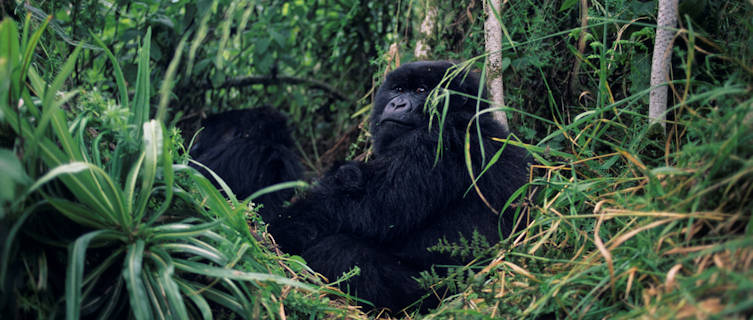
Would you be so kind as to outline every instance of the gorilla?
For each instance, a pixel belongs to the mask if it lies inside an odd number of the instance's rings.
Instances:
[[[361,273],[340,285],[353,295],[371,302],[375,307],[386,307],[396,311],[412,303],[427,293],[415,280],[421,271],[430,269],[434,265],[461,265],[469,261],[444,253],[426,250],[442,241],[457,242],[463,237],[470,240],[476,232],[492,243],[510,234],[513,224],[513,210],[497,213],[516,190],[526,183],[528,160],[525,150],[493,140],[508,137],[508,132],[487,113],[476,116],[479,110],[488,108],[483,90],[478,100],[480,85],[478,74],[459,69],[453,63],[441,61],[407,63],[388,74],[376,95],[370,120],[374,157],[368,162],[349,161],[329,170],[310,190],[269,222],[269,230],[283,251],[302,256],[312,269],[333,280],[358,265]],[[478,192],[471,190],[472,180],[466,161],[466,147],[470,152],[470,163],[474,174],[477,178],[491,158],[502,149],[498,161],[477,179]],[[433,91],[441,95],[437,108],[426,103]],[[442,122],[431,116],[445,113],[444,107],[448,106]],[[438,302],[427,299],[422,307],[432,306]]]
[[[212,115],[203,121],[203,129],[197,137],[197,141],[191,149],[190,153],[191,157],[219,175],[236,195],[242,199],[265,187],[278,183],[298,180],[303,177],[300,161],[293,150],[293,141],[288,129],[285,116],[271,107],[265,106],[251,109],[234,110]],[[293,196],[293,190],[287,189],[263,195],[254,201],[263,204],[263,218],[271,219],[272,214]],[[210,177],[204,168],[191,164],[206,176]]]

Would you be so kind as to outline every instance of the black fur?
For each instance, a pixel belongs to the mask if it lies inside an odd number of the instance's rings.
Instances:
[[[249,109],[234,110],[212,115],[203,122],[203,129],[198,136],[197,141],[190,153],[193,159],[205,165],[220,176],[240,199],[244,199],[260,189],[278,183],[302,179],[302,170],[299,159],[293,151],[293,141],[290,135],[284,115],[269,106]],[[284,202],[290,200],[293,194],[292,190],[288,189],[264,195],[254,201],[265,205],[262,211],[264,218],[270,218],[272,212],[279,210]],[[199,169],[205,176],[210,177],[204,169]]]
[[[362,273],[347,282],[350,293],[372,302],[378,307],[388,307],[395,311],[413,302],[425,293],[412,278],[436,264],[459,264],[467,262],[442,254],[426,251],[428,247],[435,246],[442,237],[454,243],[462,236],[470,240],[475,229],[493,243],[510,233],[513,221],[510,209],[499,217],[487,207],[473,190],[464,196],[471,183],[464,156],[465,130],[476,112],[479,81],[477,74],[462,72],[450,82],[449,89],[469,95],[451,94],[449,109],[442,133],[442,148],[440,160],[435,163],[440,127],[436,118],[429,128],[429,115],[424,109],[424,103],[430,91],[436,87],[454,65],[448,62],[417,62],[404,65],[389,74],[377,93],[371,119],[371,129],[375,154],[370,162],[348,162],[332,169],[307,193],[270,224],[270,231],[285,252],[303,256],[312,268],[333,280],[355,266],[360,267]],[[478,182],[479,188],[495,209],[500,210],[512,193],[525,183],[527,175],[526,155],[522,149],[506,146],[498,163],[489,169]],[[491,137],[506,138],[508,133],[487,113],[479,119],[487,161],[502,147],[501,143],[493,141]],[[483,166],[475,124],[470,131],[470,148],[474,171],[478,174]],[[488,107],[487,103],[479,102],[480,111]]]

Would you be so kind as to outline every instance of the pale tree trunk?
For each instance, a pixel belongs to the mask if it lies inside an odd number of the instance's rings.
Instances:
[[[485,35],[485,50],[487,54],[487,73],[489,93],[489,97],[493,107],[498,107],[505,106],[504,101],[504,97],[502,73],[502,29],[499,21],[497,18],[501,13],[501,7],[500,0],[482,0],[484,4],[484,11],[486,16],[486,20],[484,25]],[[495,111],[492,116],[503,125],[505,129],[509,129],[508,124],[507,117],[504,111]]]
[[[586,39],[588,23],[588,0],[580,0],[580,17],[581,27],[577,50],[578,50],[578,54],[576,57],[573,69],[571,74],[570,85],[570,90],[574,95],[578,96],[580,83],[578,75],[585,50],[586,44]]]
[[[671,46],[674,32],[668,28],[674,28],[677,22],[678,0],[659,0],[659,4],[656,34],[653,52],[650,84],[652,88],[650,93],[649,102],[649,126],[660,124],[663,130],[666,126],[667,94],[667,85],[661,85],[669,80],[668,74],[671,55]]]
[[[431,48],[427,41],[433,37],[436,26],[436,22],[438,11],[435,0],[426,0],[424,3],[424,19],[420,26],[419,35],[414,52],[415,60],[427,60],[430,56]]]

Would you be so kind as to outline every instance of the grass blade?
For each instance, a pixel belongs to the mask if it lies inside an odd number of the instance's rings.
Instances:
[[[157,276],[158,276],[157,280],[163,291],[162,293],[167,296],[168,304],[174,318],[181,319],[189,319],[187,310],[177,285],[173,278],[174,268],[172,261],[169,255],[161,250],[150,250],[154,253],[151,254],[152,260],[156,262],[158,266]]]
[[[141,136],[142,125],[146,122],[149,115],[150,83],[149,78],[150,77],[149,70],[150,45],[151,41],[151,28],[148,28],[147,32],[142,42],[142,46],[139,53],[137,78],[133,104],[131,105],[132,109],[132,117],[130,123],[138,128],[135,135],[136,139]]]
[[[129,245],[123,270],[123,276],[125,280],[131,306],[134,318],[146,320],[152,318],[152,311],[148,301],[147,293],[142,278],[142,266],[144,254],[144,248],[145,244],[143,240],[139,240]]]
[[[144,217],[148,201],[156,178],[159,161],[163,153],[163,146],[164,142],[161,124],[155,120],[152,120],[143,124],[143,134],[144,160],[142,166],[140,193],[136,199],[137,203],[134,213],[134,220],[139,221]]]
[[[108,230],[98,230],[86,234],[80,237],[73,243],[69,247],[69,251],[67,271],[65,296],[66,306],[66,318],[72,320],[80,318],[81,296],[81,290],[83,277],[84,267],[86,263],[86,251],[91,240],[112,232]]]
[[[73,139],[68,130],[68,125],[62,112],[56,105],[54,101],[57,94],[61,89],[65,81],[74,69],[76,60],[81,50],[81,47],[77,47],[66,61],[58,74],[54,79],[50,86],[46,88],[42,103],[43,111],[42,117],[34,133],[34,140],[38,141],[46,129],[48,122],[52,121],[52,124],[55,136],[57,137],[62,148],[69,158],[78,161],[84,160],[74,144]]]
[[[124,108],[129,109],[129,102],[127,89],[126,84],[121,67],[120,66],[117,59],[105,44],[94,33],[90,31],[90,34],[94,40],[104,51],[108,59],[111,63],[113,67],[114,74],[120,97],[120,103]]]
[[[147,223],[150,225],[170,207],[174,193],[174,176],[172,152],[173,148],[172,141],[168,135],[163,123],[159,122],[160,129],[163,135],[162,151],[160,159],[162,160],[162,181],[164,184],[164,191],[165,189],[164,199],[161,206],[156,210]]]
[[[50,15],[38,28],[34,33],[31,38],[29,42],[24,41],[24,46],[25,46],[23,59],[22,63],[20,81],[25,82],[27,70],[28,70],[30,63],[38,42],[43,32],[46,28],[49,23],[52,19],[52,15]],[[24,35],[26,35],[26,31],[29,30],[25,28],[28,26],[28,18],[26,27],[25,25]]]
[[[276,275],[264,273],[250,272],[244,272],[237,270],[226,269],[186,260],[180,260],[176,259],[174,262],[176,267],[177,268],[185,271],[210,277],[212,277],[245,281],[256,281],[273,282],[282,285],[287,285],[313,292],[314,288],[304,283],[300,282]]]
[[[213,319],[212,314],[211,308],[202,295],[192,288],[187,284],[181,281],[177,280],[176,281],[184,295],[190,299],[194,304],[201,314],[202,319],[209,320]]]
[[[153,228],[154,233],[151,239],[156,242],[163,240],[171,240],[184,239],[188,237],[197,236],[213,229],[220,225],[220,221],[216,221],[197,225],[193,225],[184,223],[176,223],[158,226]]]

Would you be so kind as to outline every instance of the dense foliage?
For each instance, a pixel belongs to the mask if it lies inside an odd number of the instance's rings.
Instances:
[[[150,1],[20,1],[0,2],[0,272],[0,314],[14,318],[358,318],[387,316],[380,312],[362,313],[349,297],[324,282],[298,258],[277,251],[250,199],[227,199],[188,164],[186,149],[205,114],[268,104],[287,114],[295,128],[296,145],[310,176],[317,176],[336,160],[369,158],[367,118],[375,89],[385,72],[412,58],[426,3],[437,6],[440,14],[431,40],[432,58],[467,61],[484,70],[483,1],[264,1],[254,0]],[[748,1],[680,0],[680,20],[673,46],[667,131],[648,130],[647,122],[650,66],[657,1],[621,0],[588,1],[507,1],[498,16],[503,27],[503,76],[514,145],[526,148],[537,161],[519,209],[529,213],[530,224],[497,245],[471,240],[459,243],[438,243],[436,250],[478,257],[472,265],[456,266],[447,278],[428,270],[420,281],[447,297],[431,314],[393,313],[395,317],[459,318],[612,317],[704,318],[710,316],[745,318],[753,314],[753,98],[753,5]]]

